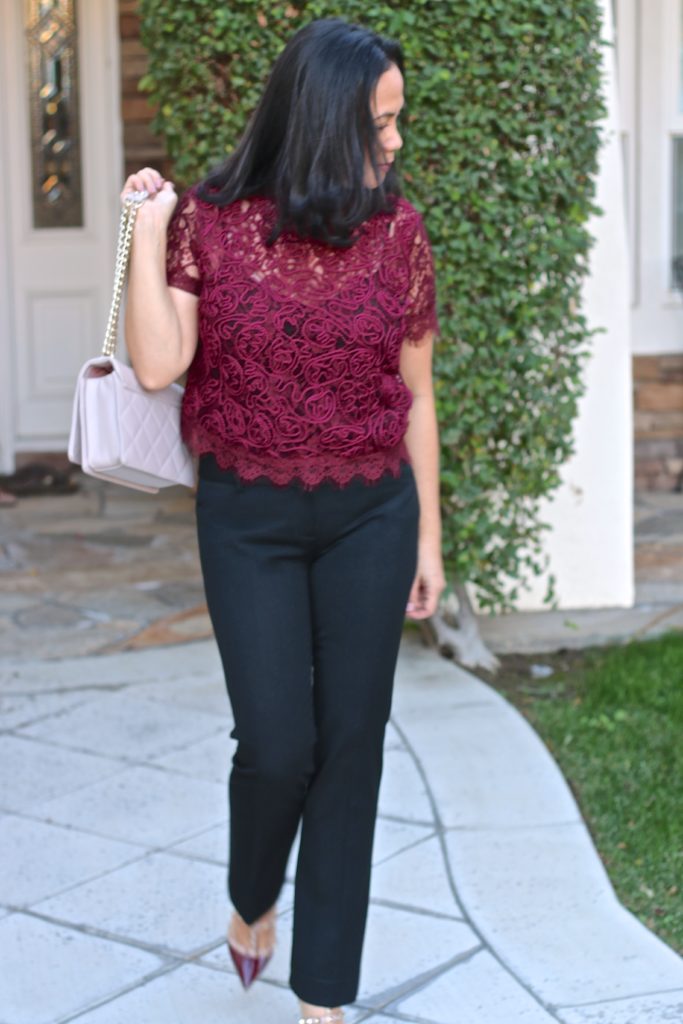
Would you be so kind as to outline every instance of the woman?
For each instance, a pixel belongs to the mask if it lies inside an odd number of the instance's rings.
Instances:
[[[128,177],[123,192],[147,190],[135,227],[126,316],[126,338],[132,362],[143,385],[159,389],[189,370],[182,411],[182,435],[200,461],[196,506],[199,549],[207,601],[222,660],[238,741],[230,773],[229,948],[245,988],[264,969],[275,942],[275,906],[299,824],[290,984],[307,1024],[344,1021],[342,1006],[357,997],[384,738],[403,621],[432,615],[444,586],[440,535],[437,433],[430,358],[436,323],[432,256],[420,215],[400,194],[394,161],[402,143],[397,124],[404,103],[402,53],[398,44],[335,18],[310,23],[292,38],[273,67],[261,100],[236,150],[225,163],[177,201],[173,185],[150,167]]]

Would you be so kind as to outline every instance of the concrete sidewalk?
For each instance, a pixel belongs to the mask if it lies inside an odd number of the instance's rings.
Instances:
[[[200,642],[67,660],[16,660],[0,669],[1,850],[0,893],[0,1021],[4,1024],[44,1024],[76,1020],[84,1024],[287,1024],[297,1019],[297,1001],[288,986],[295,844],[279,906],[279,948],[261,980],[244,993],[223,941],[229,909],[225,893],[227,826],[225,782],[234,745],[231,719],[215,644]],[[439,1024],[658,1024],[683,1021],[683,961],[619,905],[567,786],[543,744],[521,716],[491,688],[419,644],[415,635],[406,634],[402,645],[387,741],[374,853],[370,908],[358,1000],[347,1012],[348,1023],[406,1021]]]

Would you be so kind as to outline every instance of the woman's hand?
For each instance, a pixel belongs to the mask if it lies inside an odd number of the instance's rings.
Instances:
[[[143,222],[154,224],[165,231],[169,223],[178,199],[173,183],[164,179],[158,171],[152,168],[146,167],[127,178],[120,196],[122,203],[130,192],[146,191],[148,195],[148,200],[144,202],[138,211],[137,219]]]
[[[418,559],[416,575],[409,596],[406,612],[407,616],[412,619],[427,619],[436,612],[440,596],[446,585],[442,559],[440,550],[433,545],[422,544],[418,546]]]

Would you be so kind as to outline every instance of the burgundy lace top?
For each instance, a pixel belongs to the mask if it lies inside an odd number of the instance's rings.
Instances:
[[[388,471],[397,477],[402,461],[410,461],[404,438],[412,395],[398,372],[401,343],[420,344],[430,330],[438,333],[432,253],[421,217],[407,200],[399,199],[395,212],[376,214],[364,224],[366,230],[351,249],[338,249],[285,232],[271,248],[264,243],[274,222],[275,206],[267,197],[255,197],[219,207],[203,202],[191,188],[178,202],[168,230],[167,283],[198,295],[199,343],[187,377],[180,425],[184,440],[193,454],[212,453],[220,467],[233,469],[245,481],[265,476],[280,486],[298,477],[306,490],[328,479],[344,487],[355,475],[372,482]]]

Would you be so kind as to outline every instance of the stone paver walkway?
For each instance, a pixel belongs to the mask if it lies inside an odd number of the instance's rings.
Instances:
[[[245,994],[223,943],[228,910],[225,886],[227,823],[225,781],[234,744],[230,712],[214,642],[200,642],[57,661],[23,659],[6,662],[0,672],[0,850],[0,1022],[6,1024],[258,1024],[287,1024],[295,1020],[297,1003],[288,986],[295,843],[279,905],[279,943],[264,976]],[[386,747],[360,993],[348,1016],[350,1024],[405,1021],[425,1024],[656,1024],[683,1020],[683,961],[618,904],[565,782],[540,740],[522,717],[491,688],[419,644],[416,634],[404,635]]]
[[[99,481],[74,472],[81,488],[76,494],[21,498],[14,508],[0,510],[0,653],[13,658],[66,657],[211,637],[211,627],[206,613],[196,540],[193,497],[186,488],[172,487],[155,496]]]

